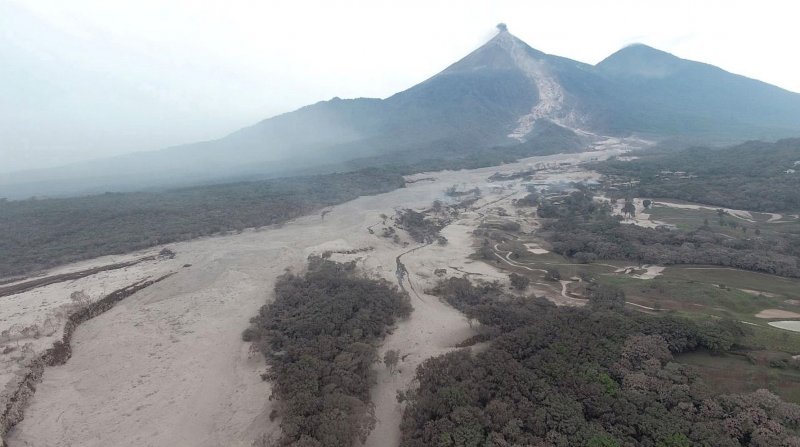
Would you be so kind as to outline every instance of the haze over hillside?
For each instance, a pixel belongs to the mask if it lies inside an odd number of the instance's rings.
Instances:
[[[62,167],[6,175],[0,183],[0,196],[16,199],[37,195],[52,196],[128,190],[344,170],[390,163],[419,163],[429,159],[459,157],[481,149],[529,144],[544,133],[585,138],[601,135],[643,135],[654,140],[679,136],[711,140],[773,139],[800,134],[800,95],[702,63],[685,60],[642,44],[626,47],[594,66],[537,51],[499,25],[499,32],[490,41],[430,79],[385,99],[331,99],[271,118],[217,140],[173,147],[153,152],[143,152]]]

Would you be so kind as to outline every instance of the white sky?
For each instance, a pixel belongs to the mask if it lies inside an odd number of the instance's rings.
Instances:
[[[799,25],[800,7],[790,0],[731,1],[703,0],[537,1],[457,1],[191,0],[0,0],[0,172],[45,166],[220,137],[262,119],[331,97],[385,97],[422,81],[473,50],[494,34],[496,22],[507,22],[510,31],[536,49],[593,64],[627,44],[639,41],[682,57],[716,65],[800,93]]]

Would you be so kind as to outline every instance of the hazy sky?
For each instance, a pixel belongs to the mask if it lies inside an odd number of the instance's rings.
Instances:
[[[447,1],[173,0],[0,0],[0,172],[45,166],[220,137],[236,129],[307,104],[333,97],[385,97],[425,80],[493,36],[496,22],[506,22],[511,32],[539,50],[594,64],[628,43],[642,42],[689,59],[699,60],[800,93],[800,59],[798,55],[800,9],[793,1],[671,0]]]

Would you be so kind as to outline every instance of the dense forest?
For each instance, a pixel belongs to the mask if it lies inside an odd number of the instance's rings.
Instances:
[[[538,211],[540,217],[547,218],[541,233],[552,245],[553,251],[581,262],[589,262],[600,259],[629,259],[640,263],[665,265],[674,264],[697,264],[718,265],[784,276],[800,277],[800,237],[790,234],[733,238],[716,233],[706,226],[690,231],[645,228],[635,225],[622,224],[619,216],[612,216],[609,204],[596,201],[589,190],[583,188],[556,200],[544,200]]]
[[[356,172],[188,188],[160,192],[116,193],[74,198],[15,201],[0,201],[0,277],[27,273],[65,263],[104,255],[124,253],[157,245],[224,232],[281,223],[323,207],[344,202],[360,196],[389,191],[405,185],[398,173],[379,169],[368,169]]]
[[[600,447],[629,446],[660,447],[711,446],[799,446],[800,407],[782,401],[765,390],[739,395],[713,395],[687,367],[672,360],[675,354],[699,349],[728,350],[747,330],[730,321],[712,321],[701,324],[669,316],[652,316],[623,310],[624,297],[618,291],[597,289],[590,296],[590,305],[584,308],[558,308],[541,298],[507,296],[494,284],[473,285],[466,279],[451,279],[440,284],[434,292],[480,322],[485,331],[492,333],[490,345],[477,353],[461,350],[426,361],[417,371],[418,386],[398,396],[406,404],[402,425],[402,447],[450,446],[577,446]]]
[[[800,139],[787,139],[772,143],[755,141],[724,149],[692,148],[679,151],[661,151],[655,154],[641,153],[641,158],[629,161],[612,160],[595,164],[595,169],[623,184],[633,180],[635,185],[623,188],[623,194],[641,197],[671,198],[743,210],[774,212],[800,211]]]
[[[269,371],[264,377],[272,382],[274,395],[278,400],[277,416],[281,418],[281,438],[276,445],[299,447],[351,447],[356,440],[363,441],[375,424],[368,390],[372,384],[371,367],[377,359],[376,342],[381,340],[397,319],[407,317],[412,310],[407,296],[385,282],[360,277],[355,271],[354,262],[342,264],[312,257],[305,275],[285,274],[276,282],[274,302],[263,307],[243,335],[244,341],[250,341],[268,359]]]

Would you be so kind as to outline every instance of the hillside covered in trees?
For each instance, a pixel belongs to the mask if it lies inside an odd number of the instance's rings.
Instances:
[[[669,316],[652,316],[623,310],[624,296],[609,290],[595,290],[586,308],[558,308],[543,299],[511,297],[492,284],[475,286],[465,279],[452,279],[439,285],[435,292],[482,323],[493,334],[488,348],[476,354],[463,349],[425,362],[417,371],[418,387],[400,396],[406,403],[402,425],[403,447],[452,446],[578,446],[601,447],[626,446],[669,447],[700,446],[799,446],[800,406],[784,402],[764,389],[750,394],[714,395],[690,369],[674,361],[674,354],[701,349],[716,351],[729,349],[746,330],[731,321],[697,323]]]
[[[599,163],[594,167],[600,172],[624,183],[632,181],[636,184],[622,192],[639,197],[671,198],[737,209],[772,212],[800,211],[800,139],[786,139],[773,143],[754,141],[724,149],[692,148],[679,151],[666,151],[653,154],[641,153],[641,158],[629,161],[612,160]]]

